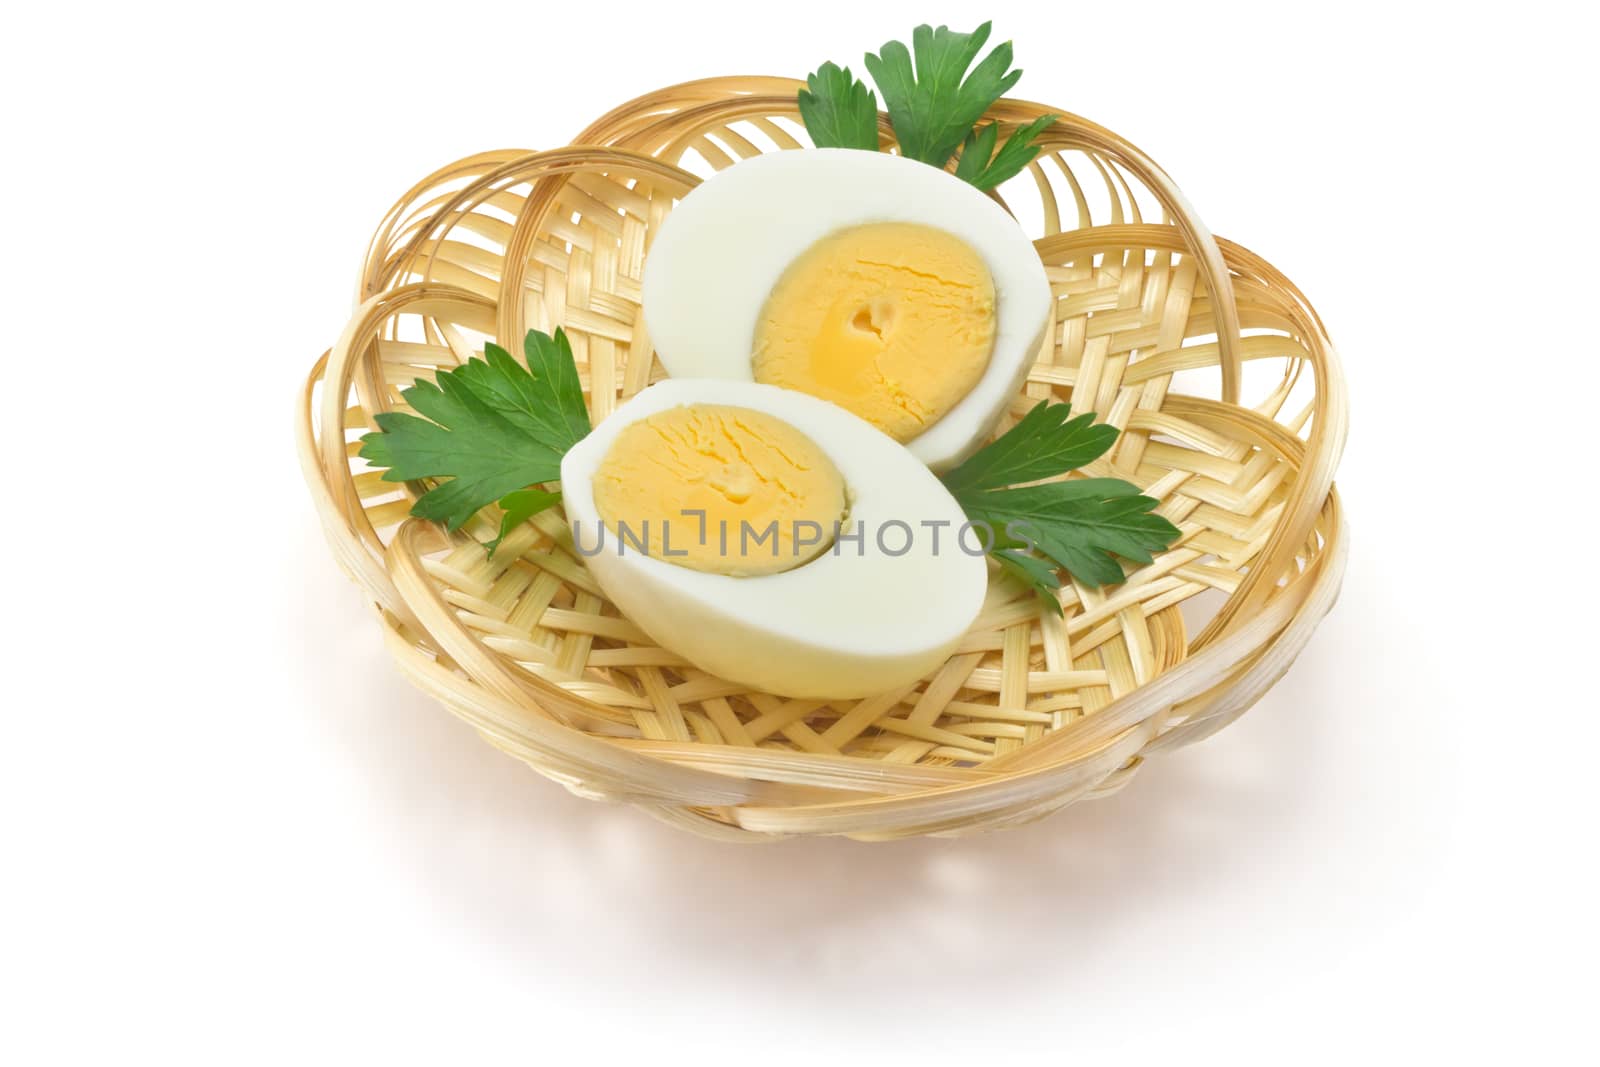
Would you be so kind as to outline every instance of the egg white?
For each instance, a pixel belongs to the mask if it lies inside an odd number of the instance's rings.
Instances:
[[[890,154],[844,149],[806,149],[763,154],[716,174],[685,196],[665,220],[647,252],[642,285],[643,314],[650,338],[670,376],[753,381],[751,355],[759,314],[783,272],[803,252],[823,237],[848,227],[877,222],[915,223],[943,229],[971,247],[987,265],[996,289],[996,334],[990,361],[980,380],[951,410],[905,445],[933,470],[947,470],[982,444],[1024,379],[1039,350],[1048,319],[1051,295],[1044,268],[1031,242],[1008,212],[975,187],[935,167]]]
[[[846,531],[861,523],[865,534],[860,550],[850,543],[784,573],[739,578],[691,570],[628,548],[619,555],[614,530],[607,529],[604,549],[583,559],[610,600],[656,642],[712,674],[778,695],[829,699],[862,697],[914,682],[941,664],[976,618],[988,583],[985,558],[964,552],[956,540],[966,516],[936,476],[893,439],[842,408],[802,393],[751,382],[671,379],[652,386],[626,402],[565,456],[561,470],[564,507],[581,545],[592,553],[601,523],[593,496],[593,477],[620,431],[633,422],[669,408],[699,403],[746,407],[781,419],[817,442],[843,475],[850,503]],[[891,556],[877,543],[876,530],[893,519],[910,525],[912,550]],[[897,527],[885,537],[889,548],[897,551],[907,539]],[[941,523],[936,553],[928,523]]]

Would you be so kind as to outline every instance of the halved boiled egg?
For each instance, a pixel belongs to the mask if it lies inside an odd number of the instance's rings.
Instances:
[[[754,381],[799,390],[842,406],[907,446],[925,464],[944,471],[981,445],[1018,389],[1040,347],[1052,299],[1042,262],[1016,221],[989,196],[938,168],[889,154],[845,149],[811,149],[767,154],[740,162],[694,188],[666,218],[645,259],[642,314],[657,352],[670,376]]]
[[[610,600],[655,641],[707,672],[765,691],[792,697],[855,698],[912,683],[934,669],[950,654],[979,611],[988,581],[982,545],[954,499],[931,471],[894,440],[840,407],[797,392],[751,382],[668,379],[631,398],[566,454],[561,467],[562,493],[576,549]]]

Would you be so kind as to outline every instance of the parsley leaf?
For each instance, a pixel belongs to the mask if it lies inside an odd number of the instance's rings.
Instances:
[[[877,101],[872,91],[846,68],[841,68],[831,62],[825,62],[807,78],[807,88],[798,91],[798,106],[807,131],[816,147],[836,147],[877,151],[879,147]]]
[[[968,133],[954,175],[982,190],[988,190],[1013,177],[1037,157],[1040,147],[1033,142],[1041,132],[1059,118],[1054,114],[1042,116],[1027,125],[1016,128],[997,154],[993,151],[998,135],[998,124],[993,122]]]
[[[1114,556],[1121,556],[1141,565],[1153,562],[1153,552],[1165,549],[1180,533],[1166,518],[1152,513],[1158,501],[1140,494],[1137,487],[1121,479],[1080,479],[990,491],[959,498],[970,520],[1006,530],[1010,540],[1028,542],[1050,560],[1086,584],[1097,586],[1120,584],[1126,577]]]
[[[373,467],[387,468],[381,479],[394,482],[436,478],[450,479],[426,491],[412,507],[411,514],[458,529],[487,504],[498,502],[507,514],[489,551],[518,523],[559,501],[559,494],[529,487],[559,479],[561,460],[567,450],[589,432],[590,425],[571,348],[562,329],[552,336],[529,330],[524,343],[526,368],[493,342],[485,346],[485,356],[437,374],[435,381],[418,380],[401,395],[418,414],[387,412],[374,416],[380,430],[363,436],[360,453]]]
[[[968,35],[922,24],[913,31],[911,47],[891,40],[863,60],[882,97],[903,156],[943,168],[960,148],[955,176],[985,191],[1019,174],[1041,151],[1034,141],[1058,116],[1043,116],[1015,130],[996,151],[999,131],[997,122],[980,128],[976,125],[992,105],[1020,80],[1021,70],[1011,71],[1012,43],[998,44],[975,68],[973,64],[990,34],[991,24],[986,22]],[[816,146],[878,150],[877,101],[873,92],[847,69],[827,61],[811,74],[796,98],[803,122]]]
[[[914,29],[911,50],[900,42],[886,42],[876,54],[866,54],[865,65],[883,97],[902,155],[943,168],[991,105],[1015,85],[1022,72],[1009,70],[1013,58],[1010,41],[997,46],[968,74],[968,70],[989,36],[991,25],[988,21],[969,34],[955,33],[944,26],[934,29],[925,24]]]
[[[500,498],[497,502],[503,513],[501,524],[495,538],[485,546],[491,559],[502,541],[518,526],[535,515],[559,503],[562,495],[559,491],[548,491],[536,488],[531,488],[510,493]]]
[[[1079,469],[1108,452],[1120,434],[1115,426],[1094,423],[1093,413],[1072,417],[1070,405],[1040,401],[1016,425],[943,476],[946,484],[958,497],[964,492],[996,489],[1050,478]]]
[[[1054,605],[1057,614],[1061,614],[1060,604],[1052,592],[1060,588],[1061,582],[1054,565],[1017,548],[997,548],[991,554],[1004,571],[1008,571],[1042,594],[1047,603]]]
[[[966,136],[954,173],[956,177],[975,185],[983,176],[995,147],[998,135],[998,123],[992,122],[982,127],[974,127]]]
[[[572,352],[564,331],[558,328],[553,338],[538,331],[528,331],[524,343],[526,371],[500,345],[486,344],[484,360],[473,359],[451,372],[487,404],[523,432],[562,454],[588,433],[590,425]]]
[[[1110,478],[1084,478],[1048,481],[1097,459],[1108,451],[1120,432],[1113,426],[1093,424],[1093,414],[1072,417],[1069,405],[1040,402],[1015,426],[945,475],[944,480],[971,522],[987,527],[994,538],[991,553],[1002,569],[1022,580],[1059,614],[1057,567],[1089,586],[1119,585],[1126,578],[1117,556],[1141,565],[1152,562],[1154,553],[1168,548],[1181,534],[1176,526],[1153,511],[1159,503],[1125,480]]]

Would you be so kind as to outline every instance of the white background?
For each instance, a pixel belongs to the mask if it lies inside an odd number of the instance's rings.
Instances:
[[[1055,4],[551,5],[511,4],[32,5],[4,15],[4,200],[6,571],[0,1057],[12,1062],[330,1060],[564,1062],[1048,1057],[1041,1062],[1294,1062],[1407,1055],[1593,1055],[1595,696],[1593,420],[1596,342],[1592,31],[1572,22],[1577,5]],[[925,20],[967,28],[986,16],[1016,42],[1023,92],[1120,130],[1166,166],[1215,230],[1264,254],[1308,290],[1342,348],[1355,408],[1342,478],[1355,544],[1343,599],[1291,674],[1249,715],[1210,742],[1152,762],[1124,793],[1003,836],[869,846],[825,839],[738,850],[693,839],[632,811],[579,801],[496,752],[393,674],[360,597],[329,562],[293,460],[290,410],[302,374],[342,327],[368,231],[398,194],[434,166],[485,147],[553,147],[609,107],[655,86],[716,73],[802,73],[827,57],[846,61]]]

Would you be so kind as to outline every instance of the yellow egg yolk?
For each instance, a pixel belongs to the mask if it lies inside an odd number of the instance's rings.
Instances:
[[[845,229],[822,239],[795,260],[781,277],[759,315],[753,346],[752,368],[756,381],[806,392],[842,406],[902,442],[915,438],[949,411],[975,386],[988,366],[996,331],[994,282],[983,260],[966,244],[945,231],[914,223],[876,223]]]
[[[808,436],[774,416],[746,408],[697,403],[662,411],[630,424],[617,435],[592,478],[595,506],[613,544],[604,551],[635,551],[695,570],[737,576],[772,574],[799,566],[827,550],[849,505],[844,480],[832,461]]]

